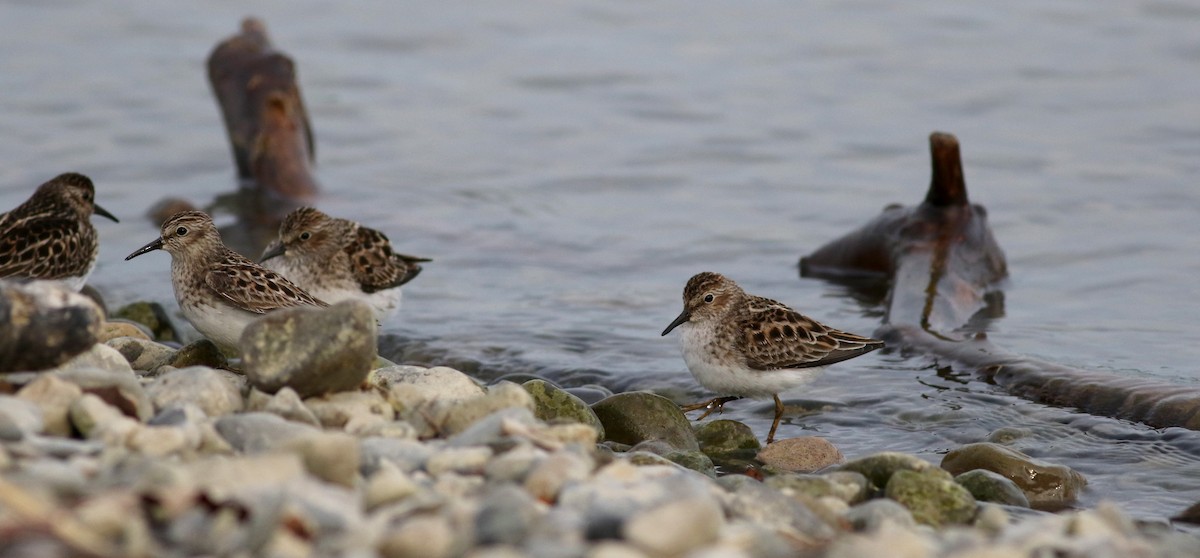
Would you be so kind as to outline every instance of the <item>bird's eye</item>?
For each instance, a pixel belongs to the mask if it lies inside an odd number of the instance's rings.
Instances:
[[[710,293],[705,295],[704,299],[703,299],[705,303],[712,303],[714,299],[714,295]]]
[[[300,240],[305,241],[311,238],[311,233],[307,231],[300,233],[299,238]]]
[[[184,236],[188,233],[188,229],[185,227],[181,226],[176,229],[176,234],[181,237]]]

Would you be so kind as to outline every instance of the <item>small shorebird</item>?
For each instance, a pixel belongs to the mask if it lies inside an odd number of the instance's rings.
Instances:
[[[774,300],[747,294],[733,281],[717,273],[703,272],[691,277],[683,292],[684,310],[662,333],[663,337],[677,327],[682,331],[680,342],[682,355],[688,368],[699,383],[712,391],[729,395],[681,407],[684,412],[705,409],[699,420],[722,408],[725,403],[745,397],[754,398],[774,397],[775,416],[766,442],[772,443],[784,410],[779,393],[806,384],[815,378],[825,366],[859,356],[885,346],[882,341],[833,329],[805,316]]]
[[[39,186],[29,199],[9,212],[0,215],[0,277],[14,277],[59,280],[73,290],[79,291],[94,268],[98,251],[98,237],[89,218],[96,213],[117,222],[117,218],[94,202],[94,185],[88,177],[77,173],[64,173]]]
[[[174,215],[163,223],[159,238],[138,249],[124,259],[130,259],[154,250],[165,249],[172,257],[172,281],[176,299],[184,315],[200,333],[221,347],[236,349],[242,332],[249,323],[266,313],[280,308],[302,306],[326,307],[326,303],[316,298],[278,274],[262,267],[225,246],[211,218],[201,211],[185,211]]]
[[[397,311],[401,300],[401,286],[415,278],[423,270],[419,263],[431,260],[393,252],[390,242],[383,233],[346,219],[334,218],[313,208],[305,207],[292,211],[281,223],[278,238],[267,247],[260,260],[262,265],[281,274],[319,298],[331,303],[353,298],[362,300],[372,307],[378,320],[382,321]]]

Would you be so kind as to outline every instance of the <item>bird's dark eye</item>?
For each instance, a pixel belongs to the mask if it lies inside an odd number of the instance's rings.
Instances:
[[[184,236],[188,233],[188,229],[185,227],[181,226],[176,229],[176,232],[177,236]]]
[[[705,295],[704,300],[705,303],[709,303],[713,302],[714,298],[713,294],[710,293]]]
[[[305,241],[311,238],[311,233],[307,231],[300,233],[299,238],[300,240]]]

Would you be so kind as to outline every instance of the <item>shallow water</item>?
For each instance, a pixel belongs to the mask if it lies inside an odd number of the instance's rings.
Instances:
[[[671,0],[652,3],[356,3],[354,12],[313,1],[265,3],[259,9],[277,45],[295,57],[317,140],[318,178],[326,189],[319,207],[386,231],[402,251],[436,258],[408,288],[401,319],[386,325],[385,348],[403,361],[455,364],[483,378],[535,373],[569,385],[597,384],[611,390],[654,389],[684,400],[705,396],[685,370],[674,340],[658,334],[679,311],[682,284],[698,270],[721,271],[757,294],[773,297],[840,328],[868,334],[879,324],[880,308],[834,285],[797,277],[797,257],[869,219],[888,202],[916,203],[928,182],[927,134],[937,128],[959,136],[972,200],[985,204],[1011,267],[1004,317],[989,326],[997,346],[1067,364],[1192,384],[1200,383],[1200,321],[1195,319],[1200,238],[1200,99],[1199,9],[1186,2],[1022,1],[991,8],[946,1],[765,2],[705,3]],[[217,41],[233,33],[243,13],[241,3],[69,2],[0,2],[0,150],[10,162],[0,168],[0,209],[15,206],[40,182],[69,169],[93,176],[101,204],[124,219],[117,225],[100,219],[101,259],[92,280],[113,306],[146,297],[172,305],[166,253],[121,261],[158,232],[143,214],[161,196],[179,196],[204,206],[237,189],[227,143],[204,73],[204,58]],[[1006,425],[1030,430],[1017,447],[1084,472],[1091,481],[1081,505],[1111,497],[1142,516],[1168,516],[1200,498],[1200,432],[1164,430],[1029,403],[961,374],[885,351],[839,365],[788,403],[818,410],[790,418],[780,435],[820,434],[852,456],[889,448],[931,458]],[[740,401],[725,413],[767,432],[770,404]],[[217,211],[220,224],[233,225],[231,213]]]

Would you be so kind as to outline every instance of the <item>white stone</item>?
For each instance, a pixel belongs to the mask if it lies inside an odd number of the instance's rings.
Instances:
[[[713,499],[702,497],[691,497],[668,502],[653,508],[642,511],[627,519],[624,528],[625,539],[650,554],[654,555],[677,556],[698,548],[703,548],[716,540],[718,532],[724,522],[724,516],[720,507]]]
[[[17,397],[35,404],[40,408],[44,425],[44,434],[62,437],[69,437],[72,433],[69,417],[69,410],[72,403],[82,396],[82,391],[77,385],[65,381],[53,375],[40,375],[37,379],[18,390]]]

